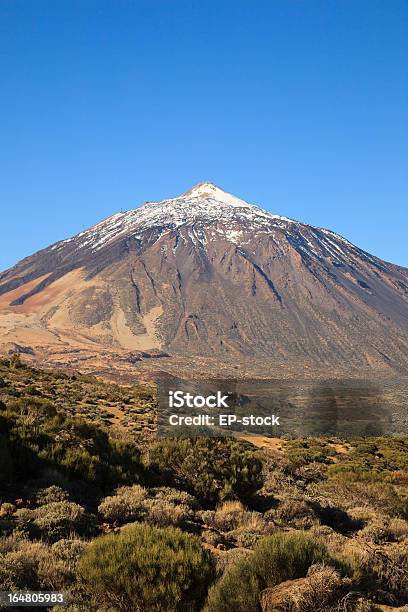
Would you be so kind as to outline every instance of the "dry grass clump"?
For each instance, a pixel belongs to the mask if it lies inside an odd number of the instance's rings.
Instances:
[[[23,534],[22,534],[17,531],[15,531],[8,536],[4,536],[0,537],[0,555],[5,555],[8,553],[19,549],[21,545],[28,541]]]
[[[241,528],[245,528],[253,530],[264,531],[265,525],[265,521],[261,513],[249,511],[246,508],[240,501],[234,500],[224,502],[217,507],[215,511],[209,511],[199,512],[198,515],[211,527],[225,533]]]
[[[283,582],[274,587],[264,590],[261,594],[260,600],[263,612],[326,612],[331,604],[335,603],[339,599],[347,579],[343,579],[337,571],[332,567],[321,564],[317,564],[310,567],[306,577]]]
[[[396,541],[402,541],[408,538],[408,521],[397,517],[395,518],[391,518],[388,525],[388,530],[392,538]]]
[[[349,515],[353,520],[360,521],[365,524],[378,520],[378,512],[374,509],[368,506],[358,506],[349,510]]]
[[[222,541],[229,542],[236,546],[245,548],[252,547],[264,535],[270,534],[274,529],[273,525],[265,519],[261,513],[247,510],[241,502],[234,500],[221,503],[215,511],[203,511],[196,513],[210,529],[210,535],[206,529],[203,533],[206,542],[210,537],[210,543],[216,544],[222,542],[212,534],[222,534]]]
[[[365,540],[378,544],[385,542],[389,540],[389,533],[387,527],[387,520],[385,519],[378,518],[378,520],[371,522],[358,532],[359,536]]]
[[[338,533],[331,528],[327,526],[323,525],[315,525],[307,532],[314,537],[322,539],[325,543],[329,552],[336,558],[341,555],[344,549],[345,544],[349,541],[347,536],[340,533]]]

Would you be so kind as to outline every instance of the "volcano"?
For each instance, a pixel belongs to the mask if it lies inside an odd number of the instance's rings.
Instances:
[[[3,352],[20,351],[35,360],[77,366],[99,362],[114,368],[115,364],[147,361],[157,363],[216,363],[242,369],[257,363],[257,371],[330,372],[342,371],[408,373],[408,270],[384,261],[358,248],[336,233],[274,214],[238,198],[209,183],[201,183],[178,197],[157,202],[148,202],[133,210],[115,214],[87,230],[38,252],[0,274],[0,348]]]

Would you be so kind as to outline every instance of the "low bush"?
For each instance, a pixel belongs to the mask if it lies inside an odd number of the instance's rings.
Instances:
[[[174,526],[179,526],[185,521],[193,517],[193,513],[188,506],[179,504],[180,505],[174,504],[164,500],[153,498],[144,501],[143,506],[145,512],[144,521],[151,525],[155,525],[159,527]]]
[[[262,539],[258,544],[249,559],[240,560],[227,571],[219,581],[210,590],[205,610],[209,612],[255,612],[261,610],[260,595],[263,590],[276,585],[284,581],[306,576],[309,567],[313,564],[321,562],[333,562],[326,548],[322,542],[309,536],[304,532],[294,532],[290,533],[280,532]]]
[[[18,551],[12,551],[4,555],[0,556],[0,589],[3,591],[17,591],[23,589],[30,589],[35,590],[39,588],[39,582],[37,574],[37,564],[33,558],[24,551],[16,550]]]
[[[53,544],[51,549],[53,556],[59,560],[64,561],[73,572],[88,543],[84,540],[79,538],[68,538],[59,540]]]
[[[232,548],[228,550],[224,551],[220,551],[216,558],[216,572],[218,577],[222,576],[225,572],[232,568],[237,562],[250,559],[253,554],[253,551],[246,548],[239,548]]]
[[[33,511],[33,524],[40,532],[43,537],[50,542],[54,542],[62,538],[65,538],[75,533],[81,535],[87,533],[91,533],[94,527],[92,517],[86,514],[83,507],[75,503],[62,501],[49,503],[39,507]]]
[[[239,527],[229,532],[225,536],[225,538],[236,546],[242,548],[253,548],[257,542],[261,540],[265,534],[265,532],[270,534],[273,530],[269,528],[266,531],[263,525],[259,526],[256,524],[252,526],[248,524]]]
[[[196,514],[204,523],[212,529],[205,537],[211,544],[211,540],[218,543],[225,542],[244,548],[251,547],[264,535],[272,533],[273,525],[264,519],[263,514],[256,512],[248,511],[242,503],[238,501],[226,501],[219,505],[215,511],[208,510],[204,511],[200,511]],[[222,537],[214,537],[217,533],[222,535]]]
[[[401,541],[408,537],[408,521],[397,517],[392,518],[386,515],[377,512],[369,508],[354,508],[350,513],[353,519],[363,521],[363,528],[358,532],[359,536],[368,541],[378,544],[382,542],[396,542]]]
[[[262,482],[261,474],[262,470],[262,464],[259,453],[250,444],[234,440],[213,438],[198,438],[196,439],[164,439],[156,443],[152,448],[149,454],[151,476],[162,484],[176,487],[187,491],[199,499],[202,503],[212,505],[227,499],[246,499],[261,486]]]
[[[286,456],[289,463],[289,470],[293,473],[297,472],[301,467],[313,463],[330,464],[331,458],[336,452],[322,439],[313,439],[288,441]]]
[[[147,491],[139,485],[127,486],[118,488],[115,495],[106,497],[100,504],[98,508],[98,512],[105,521],[117,524],[123,524],[127,522],[135,521],[141,519],[145,512],[143,503],[147,496]]]
[[[149,490],[149,495],[153,496],[155,500],[162,500],[175,505],[181,505],[186,506],[193,509],[199,506],[194,496],[184,491],[179,490],[171,487],[157,487]]]
[[[60,487],[56,485],[52,485],[48,487],[39,490],[36,495],[36,501],[37,505],[44,505],[55,502],[63,502],[69,500],[69,494],[64,490]]]
[[[282,500],[274,514],[275,518],[280,524],[293,527],[299,529],[306,529],[311,527],[318,520],[314,511],[304,500],[291,498]]]
[[[408,600],[408,559],[406,542],[388,545],[385,549],[367,542],[350,540],[343,550],[343,556],[353,571],[354,579],[359,582],[369,590],[382,591],[385,604],[405,604]]]
[[[47,469],[54,469],[71,479],[77,479],[101,487],[107,487],[115,483],[127,484],[137,481],[143,473],[140,450],[134,443],[111,436],[107,431],[80,418],[73,418],[57,410],[53,403],[42,398],[32,397],[24,397],[11,401],[1,409],[0,422],[0,482],[9,483],[38,477]]]
[[[399,516],[403,518],[408,518],[408,500],[401,496],[397,486],[381,478],[378,474],[372,473],[358,473],[347,471],[342,471],[338,472],[333,472],[328,479],[324,482],[317,484],[313,490],[318,495],[330,499],[332,503],[346,510],[356,507],[367,506],[381,513],[385,513],[391,516]]]
[[[53,553],[52,548],[43,542],[30,542],[26,540],[14,541],[14,548],[5,554],[0,556],[0,590],[9,590],[13,591],[24,590],[59,590],[64,589],[75,580],[75,574],[65,561],[56,557]]]
[[[213,547],[224,546],[225,544],[225,539],[223,535],[217,531],[210,529],[204,529],[201,533],[201,538],[203,542]]]
[[[218,506],[213,516],[212,523],[214,527],[224,532],[230,531],[245,523],[248,519],[249,513],[241,502],[230,500],[232,501],[227,501]]]
[[[16,507],[14,504],[5,502],[6,503],[1,504],[0,509],[0,517],[9,517],[13,515],[16,509]]]
[[[173,611],[198,609],[204,598],[208,587],[213,577],[212,561],[208,553],[202,549],[200,542],[196,537],[185,534],[178,529],[170,528],[161,529],[144,525],[135,524],[127,526],[118,534],[110,534],[94,540],[87,548],[79,564],[79,574],[85,582],[93,601],[102,608],[136,612],[172,610]]]

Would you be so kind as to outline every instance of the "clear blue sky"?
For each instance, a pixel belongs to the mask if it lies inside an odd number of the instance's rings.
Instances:
[[[69,236],[118,211],[133,208],[145,201],[177,195],[205,179],[276,213],[335,230],[363,248],[383,258],[408,267],[407,231],[408,205],[408,1],[401,0],[0,0],[0,177],[1,235],[0,270],[41,248]]]

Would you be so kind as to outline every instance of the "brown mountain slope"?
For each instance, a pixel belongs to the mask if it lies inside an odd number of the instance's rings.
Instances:
[[[104,363],[109,366],[146,359],[157,368],[170,363],[222,363],[250,370],[253,363],[258,371],[326,372],[382,370],[386,373],[408,373],[408,270],[382,261],[359,249],[332,232],[273,215],[228,194],[210,184],[202,184],[178,198],[157,203],[148,203],[132,211],[115,215],[88,230],[28,257],[0,275],[0,347],[5,351],[24,346],[39,359],[72,365]]]

